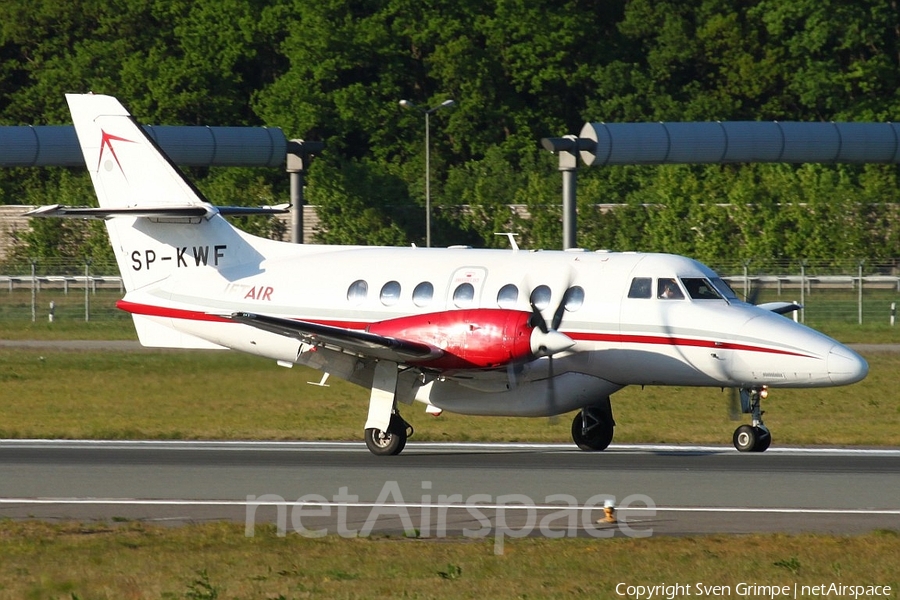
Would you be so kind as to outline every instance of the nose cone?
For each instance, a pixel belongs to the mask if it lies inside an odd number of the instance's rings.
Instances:
[[[568,349],[572,347],[575,343],[570,337],[556,330],[550,330],[545,333],[536,327],[532,332],[530,339],[531,350],[533,355],[537,357],[549,356]]]
[[[830,380],[836,385],[845,385],[857,382],[865,378],[868,372],[868,364],[861,356],[849,348],[841,344],[835,344],[831,349],[827,358],[827,368]]]

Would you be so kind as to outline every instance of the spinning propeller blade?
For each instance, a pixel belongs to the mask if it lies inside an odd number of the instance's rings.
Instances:
[[[728,404],[728,415],[730,420],[737,421],[741,419],[741,413],[739,393],[739,388],[730,388]]]

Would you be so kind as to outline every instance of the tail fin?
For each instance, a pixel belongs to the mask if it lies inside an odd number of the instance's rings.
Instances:
[[[205,201],[202,196],[183,176],[125,109],[115,97],[89,94],[83,95],[66,94],[76,132],[101,208],[147,207],[171,205],[202,205]]]
[[[127,292],[149,287],[181,270],[197,268],[222,269],[237,264],[250,262],[261,258],[246,236],[227,223],[169,159],[115,97],[89,94],[80,95],[68,94],[67,98],[77,135],[100,205],[94,212],[102,217],[106,213],[114,216],[105,222]]]

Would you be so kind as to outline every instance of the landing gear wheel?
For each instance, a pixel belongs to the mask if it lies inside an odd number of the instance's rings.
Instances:
[[[735,431],[733,437],[733,442],[736,449],[741,452],[763,452],[768,449],[771,443],[771,434],[765,427],[746,425],[746,424],[738,427]]]
[[[614,423],[613,419],[598,418],[596,414],[589,412],[585,415],[586,409],[578,413],[573,420],[572,427],[572,437],[578,448],[584,451],[601,451],[606,449],[612,441],[614,432]],[[587,419],[587,426],[584,424]]]
[[[741,389],[741,412],[752,415],[752,425],[740,425],[733,434],[733,443],[736,449],[741,452],[764,452],[769,448],[772,439],[770,431],[763,423],[762,417],[764,413],[761,409],[761,400],[768,395],[767,388],[747,388]]]
[[[400,454],[405,447],[408,438],[412,433],[412,427],[397,414],[392,415],[390,424],[387,432],[382,431],[374,428],[369,428],[365,430],[365,440],[367,447],[372,454],[380,456],[391,456]]]

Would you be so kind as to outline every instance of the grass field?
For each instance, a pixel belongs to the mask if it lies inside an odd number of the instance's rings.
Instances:
[[[0,523],[0,599],[49,598],[84,599],[165,599],[436,598],[469,598],[516,599],[637,597],[617,594],[617,585],[689,584],[690,597],[770,598],[770,594],[740,594],[740,583],[773,586],[810,586],[831,584],[892,586],[888,598],[897,598],[900,534],[886,530],[853,537],[801,535],[708,536],[703,538],[591,539],[554,540],[531,538],[508,541],[504,555],[494,555],[490,542],[465,540],[432,541],[381,537],[350,539],[331,537],[312,539],[296,535],[278,538],[273,528],[259,530],[254,538],[243,537],[243,526],[222,523],[193,525],[172,529],[138,523],[97,524]],[[729,586],[728,593],[699,595],[696,585]]]
[[[306,384],[320,379],[319,373],[303,367],[284,369],[267,360],[228,351],[151,351],[128,353],[0,349],[0,437],[23,438],[183,439],[244,439],[361,440],[367,408],[368,391],[333,378],[327,388]],[[896,391],[900,353],[869,353],[870,374],[863,382],[844,388],[772,391],[764,406],[775,444],[900,446],[900,404]],[[728,419],[728,392],[706,388],[629,387],[613,396],[617,442],[729,444],[736,423]],[[474,417],[446,413],[439,417],[427,416],[421,404],[401,408],[416,430],[413,440],[445,441],[570,441],[571,416],[549,419]]]

